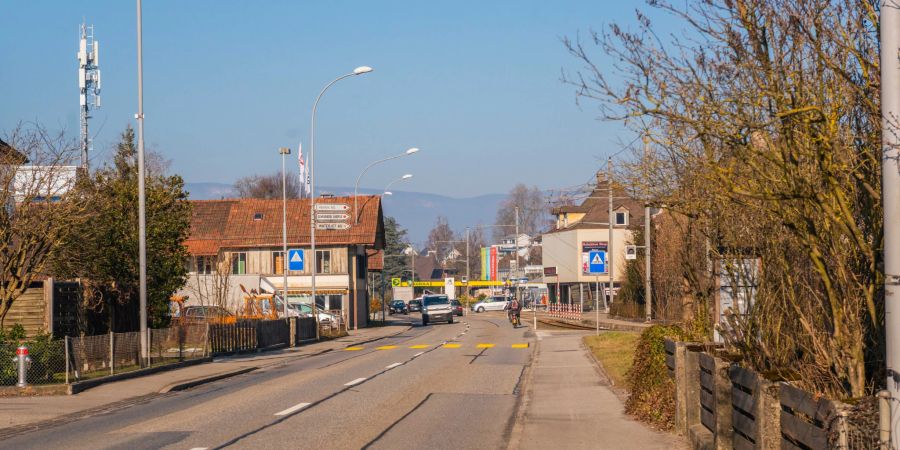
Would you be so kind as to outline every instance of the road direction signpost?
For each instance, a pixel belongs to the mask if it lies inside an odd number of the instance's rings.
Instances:
[[[342,212],[349,211],[349,205],[342,204],[319,203],[315,205],[315,210],[317,211]]]
[[[316,214],[316,220],[324,222],[335,222],[346,221],[350,219],[350,215],[345,213],[320,213],[322,212]]]
[[[346,230],[350,228],[350,225],[346,223],[328,222],[324,223],[316,223],[316,229],[321,230]]]

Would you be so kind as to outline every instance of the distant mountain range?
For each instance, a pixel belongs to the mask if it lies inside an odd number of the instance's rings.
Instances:
[[[393,190],[393,195],[383,197],[383,206],[385,214],[394,217],[402,227],[408,229],[408,238],[418,244],[424,243],[438,216],[446,216],[450,226],[461,234],[467,226],[493,223],[500,203],[507,197],[503,194],[489,194],[466,198],[457,198],[434,194]],[[233,188],[230,184],[216,183],[186,183],[186,188],[192,200],[201,200],[229,198],[234,196]],[[353,189],[345,187],[322,186],[319,191],[331,193],[337,196],[353,196]],[[376,194],[382,191],[361,188],[360,194]]]

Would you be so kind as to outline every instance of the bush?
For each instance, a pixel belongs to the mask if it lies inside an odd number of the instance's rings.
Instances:
[[[634,355],[633,365],[626,375],[630,395],[625,405],[626,412],[661,429],[668,430],[674,428],[675,404],[675,385],[673,380],[669,378],[666,367],[665,338],[683,339],[685,333],[679,326],[670,326],[654,325],[643,331],[639,339]]]

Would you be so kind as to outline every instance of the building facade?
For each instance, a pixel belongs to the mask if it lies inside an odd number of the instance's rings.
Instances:
[[[555,218],[555,228],[542,235],[542,260],[544,272],[543,280],[548,286],[551,302],[571,303],[594,302],[597,297],[609,293],[604,289],[612,283],[613,289],[618,289],[625,276],[625,246],[633,243],[633,227],[643,223],[644,206],[640,201],[629,197],[620,185],[610,182],[599,172],[596,187],[580,204],[555,207],[550,212]],[[606,272],[598,274],[590,272],[589,254],[600,251],[606,254],[605,266]],[[613,215],[609,215],[609,187],[613,189]],[[611,217],[614,222],[611,236],[608,224]],[[613,280],[609,275],[612,266]]]
[[[282,200],[231,199],[208,201],[193,201],[191,235],[185,244],[190,255],[186,265],[189,274],[187,284],[177,295],[188,297],[184,304],[220,305],[234,312],[241,308],[245,291],[268,292],[282,294],[285,290],[284,276],[285,258],[282,239]],[[317,219],[322,223],[340,224],[316,231],[316,249],[313,255],[310,243],[310,199],[288,199],[287,227],[288,253],[294,263],[287,273],[287,297],[290,304],[312,304],[312,263],[316,261],[316,302],[319,308],[340,313],[351,328],[367,326],[369,314],[369,260],[376,257],[384,247],[384,227],[380,196],[359,196],[358,224],[354,220],[353,197],[332,197],[316,199],[317,205],[330,205],[331,211],[318,210]],[[347,208],[343,212],[335,213],[335,209]]]

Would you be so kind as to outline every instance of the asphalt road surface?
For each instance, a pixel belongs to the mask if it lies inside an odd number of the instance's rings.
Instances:
[[[361,346],[301,359],[288,360],[282,364],[181,392],[155,395],[69,421],[44,426],[31,433],[11,437],[0,442],[2,448],[134,449],[151,448],[195,449],[232,448],[388,448],[392,449],[453,448],[505,448],[512,430],[522,377],[534,351],[534,336],[525,326],[514,330],[501,312],[456,317],[456,323],[418,326],[402,334]],[[417,313],[410,316],[416,325],[420,324]]]

